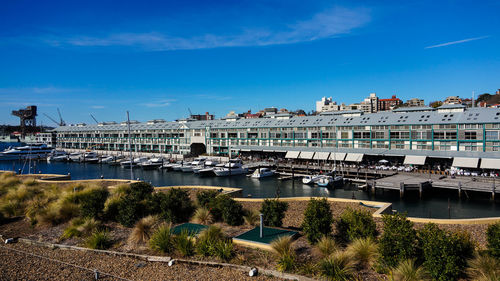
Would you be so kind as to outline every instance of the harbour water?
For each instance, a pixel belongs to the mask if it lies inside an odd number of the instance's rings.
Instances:
[[[408,192],[402,200],[399,196],[399,192],[379,191],[375,195],[357,188],[351,185],[347,185],[343,188],[331,189],[322,188],[315,186],[304,185],[300,180],[290,181],[281,181],[274,177],[257,180],[245,176],[219,177],[200,177],[192,173],[172,172],[161,170],[144,170],[140,169],[134,169],[134,177],[151,183],[156,186],[185,185],[206,185],[243,188],[243,196],[250,196],[256,198],[273,198],[277,193],[281,197],[297,197],[308,196],[348,198],[388,202],[393,203],[393,209],[404,212],[413,217],[452,218],[471,218],[500,216],[500,204],[498,199],[494,202],[486,194],[469,194],[459,199],[456,192],[443,190],[428,192],[423,199],[419,199],[417,194]],[[32,161],[31,166],[31,171],[56,174],[71,174],[71,179],[94,179],[102,177],[109,178],[130,179],[130,170],[104,164],[64,163],[59,162],[51,163],[44,161]],[[23,161],[0,161],[0,170],[12,170],[17,171],[24,168],[24,173],[28,172],[28,164]]]

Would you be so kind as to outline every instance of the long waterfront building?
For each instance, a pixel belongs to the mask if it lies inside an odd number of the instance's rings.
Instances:
[[[232,153],[258,151],[273,153],[287,153],[287,158],[305,158],[322,159],[328,155],[344,155],[337,160],[354,161],[361,161],[364,155],[401,156],[415,156],[414,160],[404,161],[410,164],[416,164],[426,157],[447,158],[457,158],[457,162],[468,168],[479,167],[479,159],[485,159],[483,168],[500,168],[500,109],[488,108],[467,108],[462,105],[445,105],[436,109],[425,107],[403,108],[391,111],[367,114],[359,111],[339,111],[315,116],[291,117],[287,119],[276,118],[240,119],[234,116],[218,120],[167,122],[163,120],[152,120],[144,123],[130,122],[133,151],[180,154],[195,154],[206,153],[216,155],[227,155],[230,149]],[[117,123],[109,122],[96,125],[87,125],[65,126],[56,128],[57,136],[57,147],[62,148],[90,149],[118,151],[128,151],[128,129],[127,122]],[[304,157],[299,156],[299,150]]]

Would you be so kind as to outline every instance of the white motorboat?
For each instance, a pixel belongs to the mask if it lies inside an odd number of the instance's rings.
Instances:
[[[140,167],[146,170],[158,169],[159,168],[163,165],[162,161],[158,161],[158,159],[151,159],[144,162],[138,164]]]
[[[180,164],[177,164],[172,166],[172,170],[177,171],[181,171],[182,169],[182,167],[186,166],[190,166],[191,164],[191,162],[185,162],[185,164],[182,160]]]
[[[139,164],[145,162],[149,160],[148,158],[144,157],[140,157],[132,160],[133,161],[128,160],[120,162],[120,166],[123,168],[135,168],[139,166]]]
[[[204,167],[206,160],[205,158],[195,158],[191,163],[190,165],[186,165],[182,167],[181,168],[182,172],[193,172],[193,171],[195,168]]]
[[[68,160],[68,155],[65,151],[61,151],[55,150],[47,157],[47,162],[64,162]]]
[[[268,168],[258,168],[260,169],[256,169],[251,175],[251,178],[255,178],[258,179],[266,177],[269,177],[275,175],[275,171],[272,170]]]
[[[229,162],[222,167],[218,167],[213,170],[216,176],[228,176],[239,175],[243,174],[248,173],[248,169],[243,167],[242,161],[239,159],[231,159]]]
[[[320,177],[320,179],[315,183],[319,186],[322,187],[326,187],[335,186],[333,187],[341,186],[343,183],[343,177],[339,176],[334,176],[336,177],[324,175]]]
[[[100,163],[106,163],[104,164],[110,163],[116,160],[116,157],[114,156],[104,156],[100,158]]]
[[[167,162],[163,164],[161,168],[164,169],[166,169],[168,171],[173,170],[173,168],[175,165],[179,165],[183,162],[179,161],[176,161],[178,162]]]
[[[195,174],[199,174],[201,170],[210,169],[212,169],[207,172],[211,172],[213,175],[213,169],[218,163],[217,161],[208,159],[204,163],[204,165],[198,165],[197,167],[193,167],[193,171]]]
[[[53,149],[45,144],[32,144],[27,146],[17,147],[13,147],[15,148],[10,147],[0,153],[0,160],[7,160],[30,159],[39,159],[44,158],[51,153]]]
[[[302,182],[305,184],[314,184],[321,179],[321,175],[307,175],[302,178]]]
[[[81,157],[80,162],[91,163],[98,163],[99,161],[99,157],[97,153],[89,151],[84,153],[82,159]]]

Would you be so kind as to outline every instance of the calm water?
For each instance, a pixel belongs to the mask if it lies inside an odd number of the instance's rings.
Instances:
[[[331,190],[302,184],[300,180],[292,181],[280,181],[273,177],[260,180],[251,179],[245,176],[219,177],[200,177],[191,173],[171,172],[160,170],[150,170],[134,169],[134,177],[151,183],[156,186],[181,185],[206,185],[242,188],[244,197],[250,195],[257,198],[274,197],[279,189],[280,197],[321,196],[344,198],[352,198],[388,202],[393,203],[393,209],[403,212],[407,212],[409,216],[441,218],[468,218],[500,216],[500,202],[497,195],[496,203],[490,200],[489,194],[468,194],[470,198],[463,197],[458,199],[457,192],[447,191],[428,191],[424,199],[418,199],[418,193],[407,192],[404,199],[399,199],[399,192],[389,191],[377,191],[376,195],[361,190],[352,191],[353,187],[348,185],[340,189]],[[115,166],[95,164],[65,163],[47,163],[43,161],[38,162],[32,162],[32,171],[36,166],[36,170],[45,173],[64,174],[71,173],[72,179],[97,179],[102,175],[106,178],[130,179],[130,170]],[[23,162],[15,161],[0,161],[0,170],[17,170],[23,167],[26,174],[29,166]]]

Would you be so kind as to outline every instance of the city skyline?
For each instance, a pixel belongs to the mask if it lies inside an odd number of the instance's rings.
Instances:
[[[184,2],[152,3],[146,6],[131,2],[123,2],[118,6],[108,2],[49,2],[42,4],[33,1],[18,1],[5,4],[0,14],[0,58],[3,62],[0,66],[0,119],[2,123],[17,124],[18,120],[9,112],[31,104],[39,106],[39,120],[44,124],[53,125],[42,113],[55,117],[59,107],[67,123],[92,122],[90,112],[100,121],[125,120],[125,111],[130,109],[132,118],[142,121],[160,118],[171,120],[189,116],[189,109],[196,114],[209,112],[219,118],[233,110],[237,112],[254,111],[273,106],[291,110],[302,109],[308,112],[314,109],[314,102],[325,95],[345,104],[358,102],[374,91],[382,99],[396,95],[403,100],[419,97],[427,102],[443,100],[448,96],[472,97],[472,90],[478,95],[487,92],[493,94],[498,87],[500,60],[497,52],[499,19],[495,16],[500,7],[495,1],[436,4],[429,1],[404,3],[361,1],[354,3],[338,2],[334,5],[319,1],[309,3],[289,2],[285,5],[278,2],[203,3],[194,1]]]

